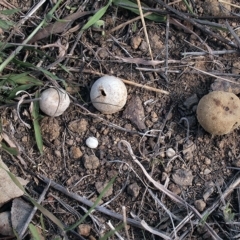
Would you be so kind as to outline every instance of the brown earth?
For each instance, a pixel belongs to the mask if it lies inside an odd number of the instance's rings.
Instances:
[[[105,34],[92,28],[84,32],[72,56],[65,55],[62,63],[69,72],[56,65],[48,70],[66,82],[68,92],[72,97],[72,103],[64,114],[55,118],[43,116],[40,122],[44,146],[44,154],[40,155],[35,141],[33,127],[27,128],[19,119],[15,108],[6,107],[1,109],[2,127],[19,149],[28,167],[22,166],[18,159],[2,151],[2,158],[14,174],[30,180],[28,190],[36,199],[45,185],[32,174],[41,174],[63,186],[69,191],[76,193],[94,202],[105,185],[117,174],[117,177],[112,187],[106,192],[101,204],[113,212],[121,214],[125,205],[127,217],[146,221],[148,225],[169,235],[174,229],[167,211],[156,202],[160,200],[173,215],[175,228],[192,209],[173,201],[149,182],[141,169],[132,159],[126,148],[119,149],[119,141],[126,140],[131,145],[133,152],[152,178],[179,196],[188,204],[196,207],[200,213],[212,206],[228,187],[238,170],[228,167],[240,167],[239,156],[239,129],[225,136],[212,136],[203,130],[196,120],[196,107],[201,97],[209,92],[216,77],[205,74],[196,69],[212,74],[216,73],[220,75],[239,74],[240,70],[237,64],[240,60],[238,53],[215,55],[207,55],[198,56],[183,54],[188,52],[217,51],[234,49],[224,43],[207,35],[192,25],[183,21],[179,21],[198,35],[204,42],[200,42],[199,38],[177,26],[170,24],[166,46],[166,24],[146,20],[146,27],[154,60],[163,62],[155,66],[150,63],[144,65],[142,60],[151,60],[140,19],[111,32],[113,28],[137,16],[133,12],[112,5],[102,18],[105,22]],[[127,103],[122,111],[111,115],[103,115],[92,106],[89,95],[92,84],[98,79],[100,74],[107,74],[155,88],[168,91],[170,95],[158,93],[127,84],[128,96]],[[229,196],[220,202],[206,221],[221,239],[233,239],[239,232],[238,226],[233,224],[239,220],[238,191],[233,191]],[[49,56],[45,58],[32,50],[23,50],[18,57],[36,65],[42,59],[42,67],[46,68],[59,58],[59,50],[56,46],[40,50]],[[90,235],[85,239],[99,239],[110,227],[106,224],[110,220],[115,227],[121,221],[96,211],[92,214],[98,218],[99,229],[90,217],[86,219],[87,228],[91,226]],[[196,224],[197,216],[180,228],[176,235],[186,239],[211,239],[209,231],[200,224]],[[54,198],[48,194],[42,205],[48,209],[67,225],[73,224],[78,219]],[[216,1],[195,1],[194,11],[198,16],[207,15],[212,17],[209,21],[225,25],[225,19],[213,18],[223,14],[219,9]],[[76,39],[79,30],[72,33],[67,32],[63,37],[60,33],[33,43],[42,46],[58,41],[66,47],[68,54]],[[129,225],[128,232],[131,239],[164,239],[151,233]],[[26,34],[31,32],[34,22],[38,23],[49,7],[47,3],[34,14],[34,18],[19,29]],[[51,188],[48,190],[80,213],[84,214],[80,203]],[[46,218],[47,240],[59,234],[58,228]],[[88,148],[85,143],[89,136],[97,137],[100,145],[95,149]],[[28,105],[24,105],[20,111],[23,120],[32,125]],[[107,4],[102,2],[88,1],[85,11],[97,9]],[[55,80],[50,80],[40,73],[32,72],[48,86],[55,84]],[[239,15],[238,19],[227,19],[239,37]],[[184,13],[188,13],[185,4],[172,2],[171,6]],[[230,11],[239,14],[239,9],[228,5],[224,12],[228,17]],[[224,38],[236,42],[230,32],[218,31]],[[12,71],[23,72],[11,63],[4,71],[8,73]],[[70,14],[70,10],[62,9],[57,12],[62,18]],[[227,219],[224,207],[236,214],[232,219]],[[160,68],[167,66],[165,60],[168,45],[168,71],[156,71]],[[22,42],[21,36],[14,34],[10,42]],[[82,5],[76,1],[67,1],[68,6],[75,7]],[[75,21],[72,27],[78,24],[83,25],[85,18]],[[162,9],[155,1],[151,1],[154,9]],[[123,229],[118,232],[124,239],[128,239]],[[39,224],[39,212],[34,219],[34,223]],[[8,37],[8,33],[3,33],[2,41]],[[138,59],[138,64],[131,62],[131,58]],[[10,1],[11,5],[18,7],[17,2]],[[189,125],[189,139],[187,129],[187,121]],[[216,10],[206,9],[206,5]],[[149,69],[137,70],[137,67]],[[108,239],[117,239],[116,235]],[[63,87],[64,82],[57,82]],[[177,238],[172,234],[171,240]],[[23,13],[29,10],[22,8]],[[37,91],[33,88],[30,93]]]

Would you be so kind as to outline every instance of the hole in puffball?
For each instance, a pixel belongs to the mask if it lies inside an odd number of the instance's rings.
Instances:
[[[100,91],[102,96],[106,96],[106,94],[104,90],[102,88]]]

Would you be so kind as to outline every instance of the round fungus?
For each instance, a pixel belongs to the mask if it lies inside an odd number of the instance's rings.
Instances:
[[[93,106],[102,113],[107,114],[112,114],[117,112],[121,110],[125,104],[127,99],[127,90],[125,85],[119,78],[112,76],[108,76],[106,75],[97,80],[93,85],[91,89],[90,96]]]
[[[197,109],[197,118],[200,124],[205,130],[213,135],[221,135],[228,134],[240,125],[240,101],[238,97],[234,94],[229,92],[217,91],[213,91],[203,97],[199,102]]]
[[[65,110],[69,107],[70,101],[68,94],[62,89],[50,88],[48,88],[41,93],[41,98],[39,102],[40,109],[46,114],[49,116],[54,117],[58,116],[64,113]]]

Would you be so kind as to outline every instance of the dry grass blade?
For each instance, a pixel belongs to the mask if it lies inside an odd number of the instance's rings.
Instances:
[[[153,57],[151,48],[149,39],[147,31],[145,22],[142,9],[140,0],[137,0],[139,11],[141,19],[143,26],[143,28],[146,40],[148,46],[149,54],[152,60],[153,60]]]
[[[137,159],[134,154],[130,144],[126,141],[124,140],[122,140],[118,142],[119,149],[122,149],[121,145],[122,143],[127,149],[132,158],[132,159],[142,170],[144,174],[151,183],[159,190],[164,193],[174,201],[190,209],[196,215],[198,219],[202,219],[202,215],[191,205],[189,204],[180,197],[170,191],[161,184],[160,183],[155,181],[147,172],[143,166]],[[213,239],[219,240],[221,239],[213,229],[206,223],[206,226]]]

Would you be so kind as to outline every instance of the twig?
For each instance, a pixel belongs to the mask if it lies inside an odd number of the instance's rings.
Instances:
[[[234,53],[238,53],[240,51],[234,50],[222,50],[218,51],[212,51],[211,55],[212,54],[215,55],[230,54]],[[209,54],[208,52],[185,52],[181,53],[182,56],[186,56],[190,55],[195,56],[193,55],[199,56],[203,56]]]
[[[211,35],[212,37],[217,39],[232,47],[237,48],[239,47],[234,44],[234,43],[228,40],[217,34],[216,34],[208,29],[209,28],[204,27],[198,23],[193,19],[189,17],[177,10],[169,6],[161,0],[154,0],[157,2],[167,9],[168,10],[172,12],[178,16],[189,22],[193,25],[198,28],[202,31],[208,35]]]
[[[169,95],[169,92],[164,90],[151,87],[137,83],[136,83],[132,81],[120,78],[123,82],[129,85],[130,85],[142,88],[147,90],[156,92],[161,93],[168,95]],[[84,70],[81,72],[94,74],[100,76],[104,76],[105,74],[95,71],[89,70],[84,69],[86,70]],[[72,71],[72,68],[67,69],[70,71]]]
[[[114,226],[112,224],[110,220],[107,222],[107,223],[111,230],[114,230],[114,234],[120,239],[118,240],[124,240],[123,236],[122,238],[121,236],[116,230]]]
[[[37,174],[38,178],[42,180],[43,182],[48,183],[50,182],[51,187],[61,192],[67,196],[71,198],[88,206],[88,207],[92,207],[94,203],[91,201],[74,193],[70,192],[64,187],[49,179],[47,177],[40,174]],[[123,216],[120,214],[119,214],[100,206],[96,206],[95,210],[96,210],[102,213],[117,219],[123,221]],[[127,224],[131,225],[138,228],[144,229],[140,223],[140,222],[133,219],[127,218],[126,217]],[[157,231],[160,231],[156,229],[154,229]]]
[[[133,58],[131,54],[124,48],[123,48],[117,39],[111,35],[111,37],[116,44],[126,53],[128,57]],[[145,80],[145,78],[142,72],[140,70],[140,74],[143,80]],[[136,66],[139,67],[139,66],[136,62]]]
[[[125,128],[119,126],[108,121],[100,116],[96,114],[92,113],[81,105],[81,104],[74,102],[74,106],[75,105],[81,108],[82,109],[86,112],[85,114],[95,118],[97,118],[102,121],[104,122],[102,123],[108,126],[108,127],[112,127],[117,129],[123,131],[133,134],[138,134],[142,136],[143,135],[148,136],[155,137],[157,136],[143,133],[136,131],[132,131]]]
[[[168,76],[168,62],[169,50],[168,46],[170,45],[168,44],[169,38],[169,15],[167,15],[166,24],[166,31],[165,46],[165,75]],[[168,77],[167,78],[168,80]]]
[[[215,77],[217,76],[211,73],[209,73],[205,71],[198,69],[194,67],[189,66],[189,68],[191,68],[195,70],[210,76]],[[217,78],[222,80],[237,84],[240,84],[240,83],[237,82],[229,79],[223,78],[219,76]]]
[[[229,24],[227,20],[226,22],[226,25],[229,31],[233,36],[236,41],[238,47],[240,50],[240,38],[239,37],[234,31]]]
[[[195,215],[200,220],[202,219],[203,215],[202,215],[198,212],[196,208],[189,204],[185,201],[179,196],[173,193],[158,182],[153,179],[147,172],[141,163],[139,162],[134,154],[130,144],[126,141],[124,140],[120,140],[118,144],[120,149],[122,144],[126,146],[128,151],[131,156],[133,161],[139,166],[148,180],[159,190],[164,193],[174,201],[179,204],[183,205],[184,207],[188,207]],[[213,238],[213,239],[217,239],[219,240],[221,239],[217,234],[209,225],[210,224],[205,223],[205,225]]]
[[[22,239],[24,234],[25,233],[27,229],[29,224],[34,216],[38,208],[35,206],[34,206],[24,225],[19,233],[19,239]],[[44,189],[42,193],[37,201],[38,204],[42,204],[41,203],[44,199],[47,192],[50,186],[50,182],[49,182]]]
[[[153,57],[151,48],[149,39],[146,27],[145,20],[144,18],[142,9],[140,0],[137,0],[138,7],[142,23],[145,37],[146,41],[148,45],[149,53],[152,60],[153,60]]]
[[[130,240],[130,238],[127,227],[127,223],[126,218],[127,220],[126,213],[126,207],[124,206],[122,206],[123,218],[124,227],[126,236],[127,236],[127,240]]]
[[[138,17],[132,19],[119,25],[116,27],[108,31],[107,33],[111,33],[120,29],[121,28],[125,27],[125,26],[130,24],[142,18],[140,17],[142,16],[138,16]],[[149,15],[153,13],[150,12],[146,12],[148,13],[143,14],[144,17]]]

